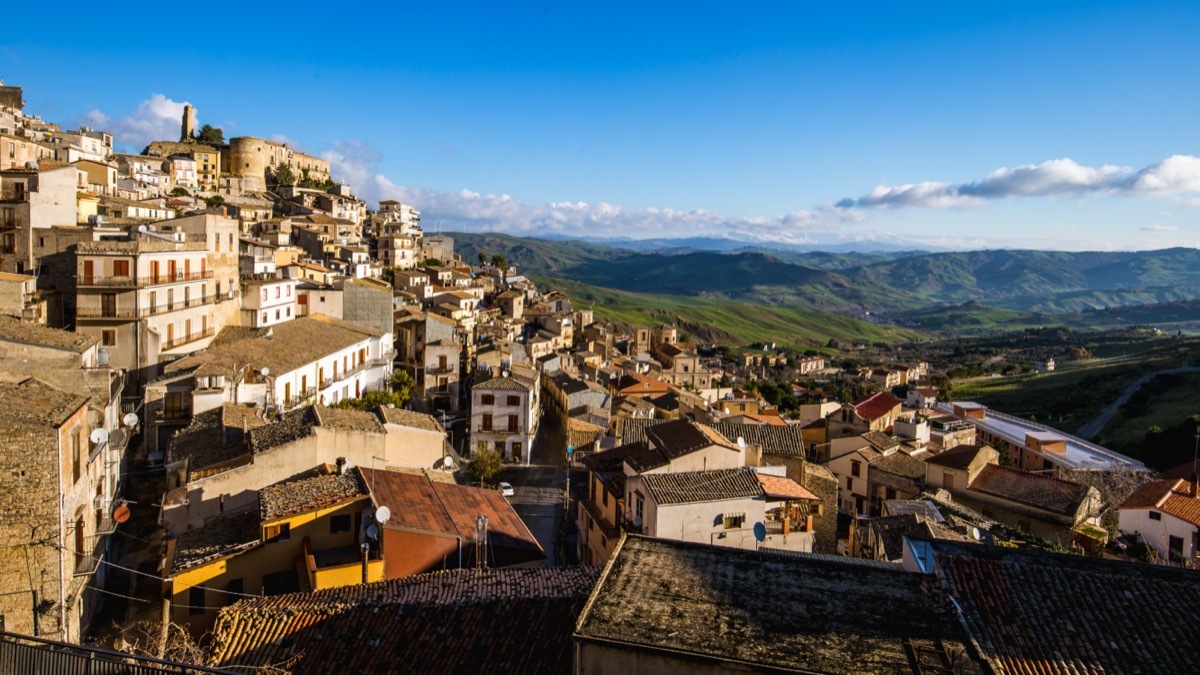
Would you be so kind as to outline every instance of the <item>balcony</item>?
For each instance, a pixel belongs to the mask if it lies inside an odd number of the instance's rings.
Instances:
[[[138,288],[213,279],[213,271],[207,270],[202,272],[188,273],[177,273],[173,276],[166,274],[155,276],[140,277],[124,276],[79,276],[77,286],[98,287]]]
[[[581,498],[578,503],[587,513],[590,518],[605,537],[612,539],[619,537],[621,530],[617,525],[611,523],[601,508],[588,498]]]
[[[95,572],[99,565],[104,553],[106,536],[100,535],[93,535],[84,538],[82,548],[77,548],[74,553],[74,566],[73,575],[78,576],[86,576]]]
[[[0,201],[9,202],[23,202],[28,201],[29,191],[22,189],[14,189],[10,188],[8,189],[0,190]]]
[[[211,328],[205,330],[192,333],[191,334],[163,342],[159,348],[163,351],[167,351],[189,343],[195,342],[215,335],[215,330]]]

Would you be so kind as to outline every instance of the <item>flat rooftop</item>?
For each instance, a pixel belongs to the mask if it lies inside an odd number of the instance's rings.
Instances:
[[[1070,469],[1095,470],[1120,469],[1143,469],[1143,463],[1116,452],[1050,427],[986,408],[984,419],[966,418],[966,422],[1003,438],[1011,444],[1027,448],[1027,435],[1033,435],[1039,439],[1062,440],[1066,444],[1064,453],[1042,453],[1047,457],[1053,458],[1056,463]],[[965,409],[986,407],[976,403],[966,402],[938,403],[935,407],[941,412],[953,414],[955,405]]]

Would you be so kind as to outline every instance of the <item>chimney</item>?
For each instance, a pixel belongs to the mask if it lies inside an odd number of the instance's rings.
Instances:
[[[347,461],[345,457],[339,457],[336,459],[337,473],[339,475],[345,475],[346,465]]]
[[[1200,498],[1200,474],[1193,473],[1188,486],[1188,496],[1195,498]]]

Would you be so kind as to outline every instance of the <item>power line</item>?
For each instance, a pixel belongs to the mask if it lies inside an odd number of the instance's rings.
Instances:
[[[57,548],[94,561],[98,563],[103,564],[135,574],[137,574],[163,582],[168,581],[169,579],[156,575],[125,567],[106,560],[75,551],[64,546],[53,544]],[[231,595],[254,598],[262,598],[262,595],[242,593],[200,585],[189,586],[189,588],[201,588]]]

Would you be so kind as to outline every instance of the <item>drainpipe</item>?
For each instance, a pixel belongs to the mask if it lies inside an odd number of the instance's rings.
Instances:
[[[458,568],[462,570],[462,538],[460,534],[457,539],[458,539]]]

